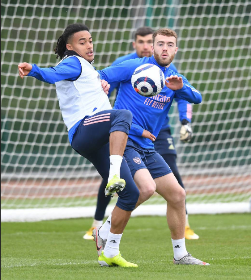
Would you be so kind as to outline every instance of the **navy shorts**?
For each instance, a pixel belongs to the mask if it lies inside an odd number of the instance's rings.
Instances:
[[[167,154],[177,154],[175,148],[173,137],[171,136],[171,132],[169,128],[168,129],[164,129],[160,131],[155,141],[153,142],[154,144],[155,149],[158,153],[162,155]]]
[[[73,149],[92,163],[106,183],[108,179],[110,166],[109,151],[109,136],[112,131],[123,131],[127,134],[129,132],[131,119],[132,116],[130,112],[126,110],[108,110],[96,114],[83,120],[78,127],[75,133],[71,144]],[[134,182],[127,164],[124,158],[123,158],[120,171],[120,177],[126,181],[126,186],[123,191],[117,193],[119,197],[116,205],[120,208],[126,211],[131,211],[135,208],[139,195],[139,191]]]
[[[85,157],[89,154],[91,154],[96,151],[109,142],[109,137],[111,132],[118,131],[122,131],[128,134],[129,132],[132,118],[132,114],[127,110],[112,110],[108,110],[102,111],[92,116],[89,116],[83,119],[79,125],[75,133],[71,144],[74,149],[80,154]]]
[[[149,150],[142,148],[137,144],[130,139],[129,138],[127,144],[124,155],[130,170],[133,178],[137,170],[144,169],[148,169],[153,179],[161,177],[173,172],[172,171],[168,165],[159,153],[158,153],[153,149]]]

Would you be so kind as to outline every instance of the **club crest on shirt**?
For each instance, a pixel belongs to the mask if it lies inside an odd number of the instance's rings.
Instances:
[[[133,157],[133,161],[138,164],[142,163],[141,162],[141,159],[139,157],[135,157],[134,159]]]

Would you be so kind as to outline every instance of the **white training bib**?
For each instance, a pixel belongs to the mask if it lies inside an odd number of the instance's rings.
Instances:
[[[76,56],[79,60],[81,64],[82,70],[81,74],[77,80],[71,81],[63,80],[55,83],[56,87],[56,90],[63,119],[67,127],[68,131],[80,120],[86,116],[90,116],[104,110],[108,110],[112,109],[112,108],[107,95],[103,90],[101,84],[100,75],[88,61],[81,57]]]

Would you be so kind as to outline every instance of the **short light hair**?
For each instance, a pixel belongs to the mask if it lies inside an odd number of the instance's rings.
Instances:
[[[177,34],[174,30],[166,28],[163,28],[159,29],[153,33],[153,44],[157,35],[161,35],[169,37],[175,37],[176,39],[176,46],[177,44],[178,37]]]

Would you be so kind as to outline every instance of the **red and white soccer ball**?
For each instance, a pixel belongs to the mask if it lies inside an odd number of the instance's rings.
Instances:
[[[163,88],[165,84],[165,79],[164,74],[160,68],[153,64],[144,64],[135,69],[135,70],[131,78],[131,83],[136,92],[143,96],[148,97],[154,96],[160,93]]]

